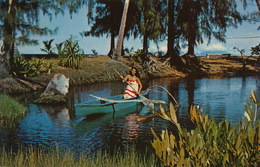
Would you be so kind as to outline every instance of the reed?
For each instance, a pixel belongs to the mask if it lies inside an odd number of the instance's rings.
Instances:
[[[56,166],[71,167],[69,166],[78,167],[84,166],[87,167],[94,167],[92,166],[105,167],[109,166],[112,167],[131,167],[135,166],[142,167],[156,166],[160,167],[161,166],[157,159],[153,154],[149,154],[149,156],[141,156],[137,151],[133,149],[124,151],[124,153],[120,152],[115,153],[111,155],[105,152],[105,153],[100,152],[96,156],[92,157],[87,156],[82,154],[78,157],[75,156],[75,154],[69,151],[63,151],[56,149],[45,151],[39,148],[30,148],[26,149],[20,149],[16,152],[10,151],[8,152],[3,149],[0,153],[0,166],[11,166],[22,167],[26,166],[30,167],[32,166],[43,167],[47,166],[49,167]]]
[[[1,127],[12,124],[12,122],[17,120],[22,117],[25,113],[26,111],[26,107],[21,104],[7,95],[3,94],[0,94],[0,125]]]

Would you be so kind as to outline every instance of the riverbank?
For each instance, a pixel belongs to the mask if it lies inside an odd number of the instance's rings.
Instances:
[[[182,77],[186,77],[190,75],[206,75],[219,74],[236,75],[241,74],[242,70],[242,61],[241,57],[236,56],[228,57],[199,57],[195,60],[200,64],[190,64],[191,61],[187,61],[187,58],[182,58],[184,65],[186,62],[186,67],[182,70],[173,69],[168,66],[164,62],[157,59],[153,63],[154,69],[151,64],[149,68],[145,69],[139,64],[133,61],[128,58],[122,58],[118,61],[113,60],[108,56],[98,56],[94,57],[86,57],[82,59],[81,69],[78,70],[69,68],[65,68],[60,66],[56,66],[50,74],[44,73],[38,76],[15,79],[13,78],[8,78],[0,81],[0,93],[18,93],[34,91],[44,89],[53,76],[54,74],[61,73],[70,78],[70,85],[79,85],[90,84],[100,82],[106,82],[111,81],[120,80],[120,78],[114,70],[115,69],[123,75],[128,74],[128,70],[129,66],[137,66],[141,74],[141,78],[175,77],[178,78]],[[255,66],[258,57],[252,57],[248,59],[248,63],[244,72],[247,74],[252,73],[260,73],[260,68]],[[58,59],[52,60],[58,64]]]

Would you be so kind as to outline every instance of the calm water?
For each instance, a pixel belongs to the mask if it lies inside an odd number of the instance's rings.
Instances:
[[[104,97],[108,97],[122,93],[126,85],[119,82],[110,82],[91,85],[72,87],[70,88],[68,104],[63,106],[41,106],[33,104],[28,104],[28,112],[24,118],[20,121],[16,129],[8,130],[0,130],[0,136],[1,146],[17,148],[27,146],[47,148],[54,148],[58,147],[68,149],[75,152],[90,154],[102,150],[111,150],[116,147],[126,148],[130,145],[135,145],[141,149],[149,145],[149,142],[153,139],[150,130],[151,126],[158,133],[167,128],[172,129],[171,125],[165,121],[156,117],[143,122],[137,122],[137,118],[148,110],[145,108],[141,108],[136,112],[116,112],[114,119],[112,114],[100,115],[92,116],[84,118],[76,116],[73,106],[78,103],[95,100],[89,96],[91,94]],[[216,76],[211,78],[191,79],[180,79],[176,80],[171,78],[155,79],[148,81],[143,81],[144,88],[148,88],[151,86],[159,85],[168,89],[174,96],[176,101],[183,104],[178,112],[179,122],[185,127],[189,127],[190,125],[186,112],[191,104],[199,105],[209,116],[214,117],[218,120],[227,118],[233,123],[240,121],[243,116],[243,104],[253,89],[260,98],[260,77],[256,76],[231,78]],[[173,101],[160,87],[153,87],[149,94],[149,98],[156,99],[162,99],[168,101]],[[22,95],[16,98],[24,99]]]

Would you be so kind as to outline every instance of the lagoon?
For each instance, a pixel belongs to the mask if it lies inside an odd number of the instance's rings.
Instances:
[[[67,149],[77,153],[92,154],[102,150],[124,149],[133,145],[141,150],[150,146],[150,141],[152,140],[151,127],[158,133],[167,128],[174,131],[173,127],[168,122],[156,117],[147,120],[143,122],[138,122],[137,119],[148,110],[141,108],[135,112],[131,111],[117,112],[113,118],[113,114],[93,115],[85,118],[77,116],[73,106],[79,103],[95,100],[89,94],[103,97],[107,97],[119,94],[123,92],[126,85],[118,81],[114,82],[109,82],[70,87],[67,105],[36,105],[31,103],[25,103],[32,94],[15,95],[19,99],[27,105],[28,112],[19,123],[15,129],[0,129],[0,139],[2,147],[15,149],[22,147],[40,147],[44,149],[55,148]],[[182,104],[178,112],[178,118],[181,125],[190,129],[192,125],[187,116],[187,111],[192,104],[201,108],[205,113],[219,121],[223,119],[228,119],[233,124],[241,120],[243,116],[244,104],[253,90],[260,99],[260,76],[232,77],[218,75],[205,78],[185,78],[181,79],[167,78],[162,78],[147,80],[143,80],[144,89],[149,88],[153,89],[149,94],[149,98],[154,99],[162,99],[168,102],[175,102],[163,90],[155,85],[162,86],[169,90],[177,102]]]

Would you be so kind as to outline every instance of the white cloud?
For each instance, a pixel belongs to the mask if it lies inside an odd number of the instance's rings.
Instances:
[[[160,47],[160,51],[166,52],[167,50],[167,45],[162,46]]]
[[[203,45],[199,46],[200,49],[198,50],[209,51],[223,51],[227,50],[223,44],[219,43],[213,43],[215,44],[211,44],[207,46],[208,45]]]

